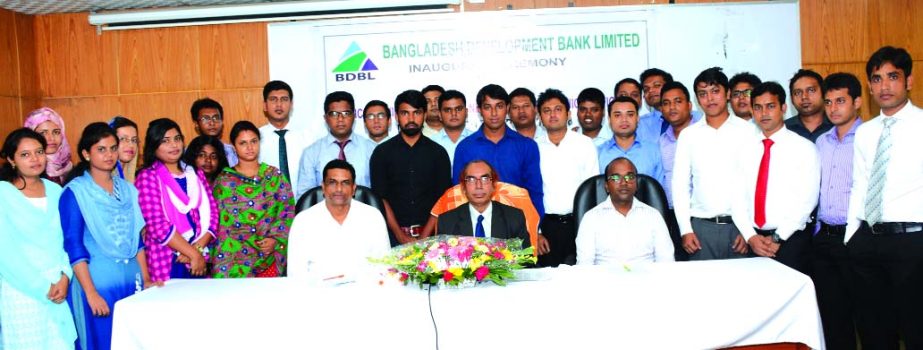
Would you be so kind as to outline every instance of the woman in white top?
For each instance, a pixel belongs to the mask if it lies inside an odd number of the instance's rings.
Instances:
[[[67,255],[63,248],[63,236],[58,209],[58,203],[62,190],[60,186],[44,178],[46,168],[45,141],[41,135],[30,129],[22,128],[14,131],[7,137],[0,152],[4,162],[0,170],[0,225],[0,284],[0,328],[2,332],[2,348],[6,350],[21,349],[73,349],[76,333],[70,309],[65,301],[72,272]]]

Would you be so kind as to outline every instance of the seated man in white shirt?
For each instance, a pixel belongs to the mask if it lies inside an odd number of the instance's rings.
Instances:
[[[378,209],[353,199],[356,188],[355,177],[355,170],[351,164],[342,160],[332,160],[324,167],[322,185],[325,200],[296,215],[292,225],[289,236],[288,261],[288,277],[308,277],[322,279],[338,276],[351,277],[371,270],[366,257],[382,257],[390,250],[390,243],[384,220]]]
[[[639,263],[662,262],[674,262],[674,247],[664,220],[659,211],[634,198],[637,188],[637,171],[633,163],[628,158],[620,157],[611,161],[606,168],[606,187],[610,200],[601,203],[586,213],[581,220],[576,240],[577,258],[577,265],[630,265]]]

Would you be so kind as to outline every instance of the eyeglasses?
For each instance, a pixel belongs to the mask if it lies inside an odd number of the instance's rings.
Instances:
[[[606,180],[614,182],[616,184],[618,184],[622,182],[631,183],[635,182],[637,178],[636,174],[629,173],[629,174],[622,175],[618,174],[614,174],[606,177]]]
[[[129,143],[137,145],[140,142],[138,137],[134,137],[130,138],[126,137],[121,137],[118,139],[120,143]]]
[[[218,114],[211,116],[207,116],[209,115],[199,117],[199,121],[200,121],[207,124],[208,123],[216,123],[221,122],[223,118],[220,114]]]
[[[327,118],[332,119],[339,119],[344,118],[342,119],[351,118],[353,115],[353,111],[328,111],[325,115]]]
[[[467,184],[472,185],[479,183],[482,185],[490,184],[492,181],[492,177],[488,175],[484,175],[479,177],[471,176],[466,176],[464,179]]]
[[[197,154],[197,158],[199,159],[206,160],[210,160],[214,161],[218,159],[218,157],[216,153],[209,153],[201,152]]]
[[[752,89],[747,89],[745,90],[736,90],[732,91],[731,96],[733,98],[739,98],[743,97],[747,98],[751,97]]]
[[[174,143],[178,143],[182,144],[184,139],[183,135],[177,135],[172,138],[166,137],[162,138],[160,143],[163,144],[167,144],[172,142]]]
[[[380,112],[378,113],[370,113],[365,115],[364,118],[367,119],[374,120],[379,119],[383,119],[388,118],[387,114],[384,112]]]

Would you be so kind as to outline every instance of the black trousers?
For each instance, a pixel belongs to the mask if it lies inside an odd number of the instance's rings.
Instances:
[[[813,232],[813,227],[806,227],[805,229],[796,231],[786,240],[781,243],[779,249],[776,253],[775,260],[800,272],[810,276],[811,274],[811,236]],[[756,256],[751,250],[750,256]]]
[[[574,221],[572,215],[559,216],[561,215],[546,214],[541,224],[542,235],[548,240],[550,247],[550,252],[537,258],[539,266],[551,266],[555,267],[565,262],[568,258],[575,259],[576,255],[576,247],[575,243],[576,233]]]
[[[852,350],[856,349],[854,314],[854,306],[850,292],[848,256],[848,249],[843,241],[844,237],[842,232],[832,233],[823,228],[812,240],[813,273],[812,277],[816,290],[819,309],[821,316],[827,349],[836,350],[841,349]]]
[[[903,337],[906,349],[923,349],[923,232],[885,235],[874,235],[867,224],[863,223],[847,244],[852,274],[853,291],[856,304],[857,326],[863,349],[899,349],[898,338]]]

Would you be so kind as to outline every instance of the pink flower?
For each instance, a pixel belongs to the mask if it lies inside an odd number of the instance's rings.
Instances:
[[[400,282],[405,282],[409,277],[410,276],[406,273],[403,273],[403,271],[400,275]]]
[[[491,254],[493,258],[500,260],[504,259],[504,255],[500,252],[499,251],[495,251]]]
[[[454,277],[454,275],[450,272],[447,270],[444,272],[443,279],[446,283],[447,282],[451,281]]]
[[[420,272],[425,272],[427,266],[425,261],[421,261],[421,263],[415,268]]]
[[[489,273],[489,268],[486,266],[482,266],[478,268],[475,272],[475,276],[477,281],[480,281],[484,279]]]

